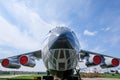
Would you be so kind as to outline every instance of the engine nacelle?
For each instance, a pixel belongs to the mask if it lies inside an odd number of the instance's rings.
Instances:
[[[87,67],[94,66],[95,66],[101,63],[102,61],[102,57],[98,55],[92,55],[87,57],[86,58],[86,63],[85,63]]]
[[[2,66],[6,68],[10,68],[19,69],[21,67],[19,63],[20,62],[16,62],[18,61],[14,59],[3,59],[1,63]]]
[[[35,61],[33,57],[29,57],[29,55],[22,55],[19,59],[20,64],[25,65],[23,66],[34,67],[35,65]]]
[[[101,65],[100,64],[101,68],[106,68],[117,67],[119,64],[119,60],[115,58],[110,58],[106,57],[105,56],[104,61]]]

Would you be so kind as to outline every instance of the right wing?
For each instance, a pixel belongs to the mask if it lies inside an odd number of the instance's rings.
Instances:
[[[106,55],[94,52],[83,50],[81,50],[80,53],[80,58],[82,62],[84,58],[86,62],[87,63],[85,63],[87,67],[99,65],[99,63],[101,68],[106,68],[117,67],[118,66],[120,62],[120,58],[116,58],[111,56]]]
[[[31,52],[18,55],[5,58],[1,59],[0,60],[1,65],[6,68],[11,68],[15,69],[16,68],[17,69],[21,67],[21,65],[30,67],[34,67],[35,65],[35,59],[39,59],[42,58],[41,50],[39,50],[37,51]]]

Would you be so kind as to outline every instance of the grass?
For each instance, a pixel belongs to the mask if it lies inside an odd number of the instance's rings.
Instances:
[[[26,76],[19,76],[11,79],[34,79],[36,77],[41,77],[47,74],[38,74],[40,75],[36,75]]]
[[[33,80],[37,77],[41,77],[47,74],[40,74],[38,75],[30,75],[20,76],[12,78],[4,79],[6,78],[0,78],[0,80]]]
[[[45,74],[41,74],[37,75],[33,75],[25,76],[20,76],[8,79],[0,79],[1,80],[33,80],[37,77],[41,77],[47,75]],[[101,74],[101,77],[104,78],[116,78],[120,79],[120,74],[114,74],[116,75],[108,74]]]
[[[103,78],[119,78],[120,80],[120,74],[113,74],[115,75],[110,74],[106,74],[94,73],[83,73],[82,72],[81,77],[86,78],[93,78],[97,77],[100,78],[98,77]]]
[[[115,75],[109,74],[102,74],[101,77],[104,78],[119,78],[120,80],[120,74],[113,74]]]

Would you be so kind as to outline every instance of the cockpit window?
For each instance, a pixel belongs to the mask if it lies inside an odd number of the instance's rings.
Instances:
[[[71,69],[77,65],[77,59],[74,57],[76,57],[75,52],[76,54],[76,51],[72,49],[50,49],[51,55],[49,58],[50,65],[47,66],[51,67],[49,68],[55,70],[55,69],[63,71],[64,70]]]
[[[69,58],[70,56],[69,51],[67,50],[65,50],[66,56],[66,58]]]
[[[57,60],[53,59],[53,62],[56,66],[56,61]]]
[[[60,58],[64,58],[64,51],[62,49],[60,53]]]
[[[57,60],[58,56],[58,50],[55,50],[54,56]]]

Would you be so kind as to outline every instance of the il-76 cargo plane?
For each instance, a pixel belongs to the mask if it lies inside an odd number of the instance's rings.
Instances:
[[[76,69],[76,65],[77,67],[79,61],[86,61],[85,64],[88,67],[99,65],[100,65],[101,68],[109,68],[118,66],[119,64],[120,59],[118,58],[114,58],[114,57],[101,54],[84,50],[80,49],[79,41],[78,40],[74,32],[70,29],[66,27],[57,27],[51,30],[50,30],[48,35],[42,46],[41,50],[36,51],[14,56],[2,59],[0,59],[0,62],[3,67],[10,68],[18,69],[22,66],[21,65],[29,67],[34,67],[35,65],[35,59],[40,60],[38,59],[43,59],[44,65],[45,65],[47,69],[47,74],[49,75],[43,76],[44,80],[56,80],[56,77],[62,80],[79,80],[80,78],[78,70]],[[75,69],[78,74],[75,75],[74,73]]]

